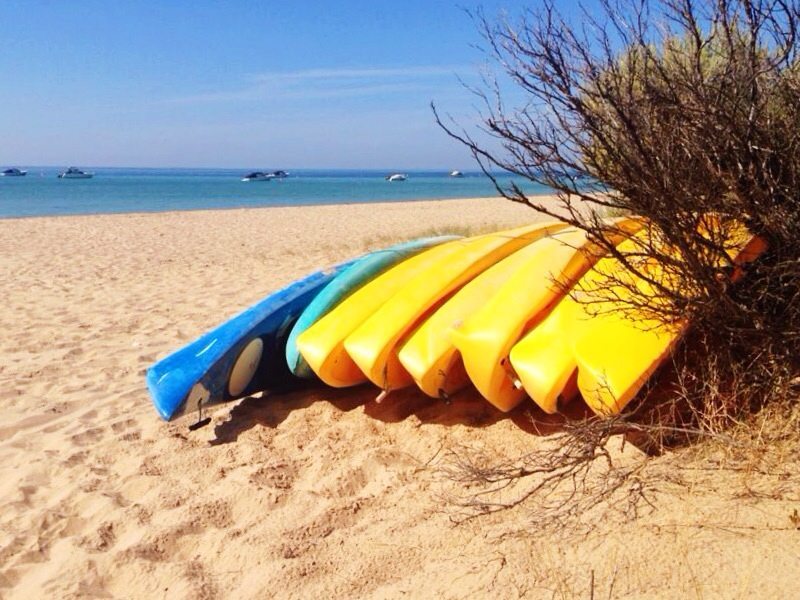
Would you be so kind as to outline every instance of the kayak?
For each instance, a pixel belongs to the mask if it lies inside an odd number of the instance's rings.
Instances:
[[[146,371],[146,383],[156,410],[167,421],[190,411],[197,411],[202,407],[239,398],[291,383],[294,378],[286,365],[285,346],[290,327],[310,302],[336,275],[349,266],[349,262],[335,266],[327,272],[318,271],[273,293],[254,305],[154,364]]]
[[[398,357],[398,350],[406,336],[427,317],[435,313],[451,294],[510,254],[564,228],[564,223],[548,222],[496,233],[483,235],[454,242],[457,251],[429,263],[426,268],[409,281],[390,299],[378,309],[344,341],[344,345],[347,352],[369,380],[384,390],[395,390],[413,384],[413,378],[402,365]]]
[[[297,339],[303,332],[333,309],[339,303],[362,286],[393,266],[422,251],[445,242],[457,239],[458,236],[439,236],[418,239],[405,242],[387,248],[372,252],[360,258],[330,281],[305,309],[294,325],[288,337],[286,348],[286,358],[289,368],[295,376],[303,378],[314,378],[315,374],[298,349]]]

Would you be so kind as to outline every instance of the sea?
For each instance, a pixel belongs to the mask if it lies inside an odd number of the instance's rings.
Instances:
[[[291,170],[286,178],[267,181],[242,182],[241,178],[255,169],[122,168],[88,167],[83,170],[94,172],[93,179],[58,179],[57,175],[64,168],[46,167],[19,167],[29,171],[25,177],[0,177],[0,218],[60,215],[174,211],[247,207],[296,206],[349,203],[396,202],[424,199],[474,198],[496,196],[497,192],[489,178],[481,172],[464,172],[464,177],[456,178],[443,171],[405,171],[409,179],[401,182],[389,182],[385,178],[390,172],[382,170]],[[548,193],[550,188],[515,179],[526,192],[533,195]],[[504,186],[511,182],[511,176],[503,175],[498,179]]]

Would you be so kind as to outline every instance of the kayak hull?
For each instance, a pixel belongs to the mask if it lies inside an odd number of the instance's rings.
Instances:
[[[349,263],[344,263],[327,272],[316,272],[276,292],[151,366],[146,372],[146,382],[155,408],[166,421],[203,406],[236,399],[262,391],[290,384],[294,379],[285,361],[285,343],[291,327],[305,308],[326,284]]]
[[[401,362],[398,353],[406,338],[415,328],[440,310],[443,303],[466,284],[509,255],[549,234],[564,228],[564,223],[541,223],[536,225],[465,239],[453,243],[455,251],[432,262],[421,272],[408,282],[389,300],[377,310],[344,341],[345,349],[369,380],[384,390],[396,390],[413,384],[414,379]]]
[[[456,236],[439,236],[409,241],[370,253],[357,260],[328,283],[304,310],[290,332],[286,346],[286,358],[289,368],[295,376],[307,379],[316,378],[314,371],[301,354],[297,345],[297,338],[305,331],[342,301],[358,289],[388,269],[402,261],[431,247],[456,239]]]

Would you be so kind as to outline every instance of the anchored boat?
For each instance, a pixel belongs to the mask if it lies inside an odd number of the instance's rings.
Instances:
[[[69,167],[67,170],[59,174],[57,178],[64,179],[91,179],[94,175],[93,173],[84,171],[80,169],[73,167]]]
[[[252,172],[244,176],[241,180],[242,182],[259,181],[269,181],[275,177],[265,172],[255,171],[257,172]]]
[[[25,176],[28,172],[17,168],[10,168],[0,172],[0,176],[9,177],[16,177]]]

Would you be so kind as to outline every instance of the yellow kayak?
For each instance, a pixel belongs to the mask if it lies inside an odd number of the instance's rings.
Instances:
[[[459,327],[464,321],[483,308],[494,293],[517,273],[541,260],[543,252],[540,246],[546,240],[541,240],[522,248],[497,263],[465,285],[418,327],[402,346],[398,354],[399,360],[423,392],[434,398],[445,398],[469,384],[470,380],[460,355],[452,340],[452,330]],[[554,234],[566,242],[570,235],[566,229]],[[576,235],[574,241],[583,242],[586,238]]]
[[[513,347],[525,333],[535,327],[534,331],[551,332],[551,341],[556,345],[561,342],[560,332],[563,327],[564,309],[558,310],[565,292],[595,264],[603,251],[598,245],[588,240],[585,232],[573,228],[564,230],[526,249],[529,253],[519,267],[501,286],[497,287],[485,305],[451,332],[452,343],[460,353],[469,378],[484,397],[501,410],[510,411],[524,399],[525,394],[508,357]],[[621,241],[642,228],[641,220],[633,218],[621,218],[608,221],[608,233],[616,241]],[[570,381],[574,368],[563,376],[564,385]]]
[[[417,328],[400,349],[398,356],[401,363],[413,378],[417,386],[426,394],[435,398],[445,398],[469,384],[469,378],[463,366],[463,362],[451,339],[451,329],[460,325],[464,320],[477,311],[485,304],[487,297],[513,274],[531,251],[535,251],[536,244],[531,244],[505,258],[468,283]]]
[[[467,374],[480,393],[500,410],[509,411],[519,404],[526,394],[516,387],[508,369],[508,356],[511,349],[519,339],[564,293],[565,286],[568,287],[589,268],[596,258],[588,249],[590,245],[585,232],[571,227],[533,244],[512,274],[499,287],[484,290],[489,296],[481,308],[466,319],[461,326],[452,330],[451,337],[453,345],[460,352]]]
[[[429,263],[424,271],[418,273],[382,305],[345,339],[344,346],[348,354],[369,379],[384,390],[398,389],[413,383],[413,379],[398,359],[398,349],[407,335],[425,318],[435,312],[444,299],[503,258],[547,235],[552,234],[566,227],[563,223],[549,222],[498,233],[483,235],[456,242],[458,250]]]
[[[349,296],[307,329],[297,339],[298,351],[321,380],[333,387],[347,387],[366,381],[366,377],[345,351],[343,340],[406,284],[430,265],[451,255],[461,248],[461,240],[455,240],[432,248],[403,261],[364,285]]]
[[[572,295],[585,296],[604,287],[609,280],[622,276],[626,272],[621,263],[611,256],[601,259],[579,279],[570,295],[564,296],[543,321],[530,331],[511,349],[509,357],[512,371],[521,386],[534,402],[546,412],[552,414],[558,411],[559,400],[562,396],[577,367],[574,351],[574,343],[581,330],[592,321],[596,307],[594,303],[588,311],[587,305],[575,300]],[[647,238],[649,229],[642,229],[633,235],[631,239],[623,240],[616,248],[622,254],[634,253]]]
[[[511,349],[509,357],[513,373],[527,394],[546,412],[552,414],[558,411],[558,401],[574,372],[576,367],[570,340],[572,330],[575,326],[576,313],[575,304],[569,296],[565,296],[546,317]]]
[[[593,317],[580,302],[576,302],[572,295],[586,293],[592,290],[602,289],[608,278],[618,276],[623,271],[622,264],[612,257],[606,257],[601,259],[578,280],[570,295],[564,296],[561,300],[540,323],[524,336],[511,350],[509,357],[512,371],[517,380],[531,398],[544,412],[552,414],[558,411],[559,400],[577,367],[573,350],[574,340],[581,327]],[[639,245],[649,234],[649,229],[641,229],[640,223],[633,221],[632,226],[642,230],[636,233],[632,228],[633,239],[622,240],[616,249],[623,254],[635,252]]]
[[[578,387],[588,406],[597,414],[606,415],[618,414],[636,395],[652,374],[670,353],[688,326],[686,321],[665,325],[644,318],[633,320],[613,311],[612,301],[606,301],[591,310],[594,314],[581,328],[573,341],[573,351],[578,369]],[[734,247],[727,251],[735,265],[741,265],[752,261],[765,250],[766,244],[762,239],[751,235],[742,228],[733,234]],[[648,292],[647,283],[638,278],[635,284],[640,291]],[[732,275],[732,279],[738,278],[743,272],[738,268]],[[620,295],[631,294],[630,290],[619,289]]]

